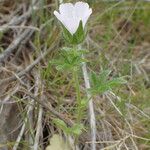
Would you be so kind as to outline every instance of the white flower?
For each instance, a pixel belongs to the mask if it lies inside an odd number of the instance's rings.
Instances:
[[[78,2],[74,4],[70,3],[65,3],[60,5],[59,8],[59,12],[55,11],[54,10],[54,14],[57,18],[65,27],[72,35],[76,32],[79,26],[80,21],[82,21],[83,28],[84,28],[88,19],[92,12],[92,10],[87,3],[83,2]]]

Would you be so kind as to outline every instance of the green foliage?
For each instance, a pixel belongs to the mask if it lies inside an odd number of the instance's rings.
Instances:
[[[78,44],[82,43],[85,38],[85,33],[83,28],[82,21],[80,21],[79,26],[76,32],[73,36],[74,36],[74,43],[72,44]]]
[[[77,115],[76,119],[77,117],[78,119],[78,117],[82,120],[87,114],[86,108],[87,110],[89,100],[85,99],[81,99],[79,104],[78,105],[77,109],[78,109],[76,116]]]
[[[119,109],[124,116],[125,116],[127,112],[126,107],[126,101],[123,99],[116,101],[116,105],[118,109],[119,107]]]
[[[45,80],[46,79],[49,77],[51,70],[51,63],[49,62],[46,69],[43,69],[42,76]]]
[[[53,119],[53,121],[57,126],[59,128],[63,130],[66,134],[70,135],[79,136],[82,132],[82,130],[85,130],[83,125],[81,124],[75,124],[71,127],[67,127],[66,123],[63,121],[57,118],[55,119]]]
[[[92,88],[90,90],[91,93],[94,94],[104,93],[104,92],[112,90],[113,88],[122,84],[125,84],[126,82],[126,80],[122,77],[115,78],[108,80],[110,79],[108,79],[111,72],[112,71],[106,70],[104,71],[98,75],[95,75],[97,74],[93,72],[91,75]]]
[[[67,30],[65,26],[64,27],[62,23],[63,30],[63,34],[64,38],[66,41],[66,42],[71,43],[73,42],[73,37],[69,31]]]
[[[60,52],[60,53],[59,57],[51,61],[51,65],[52,64],[56,65],[56,69],[61,71],[64,70],[72,70],[76,69],[77,71],[77,69],[81,64],[81,63],[86,61],[86,60],[82,58],[82,54],[86,53],[85,52],[84,50],[77,50],[73,48],[63,48]]]
[[[85,99],[82,99],[80,103],[80,108],[82,109],[86,109],[89,101]]]
[[[66,28],[66,26],[65,28],[62,24],[63,30],[63,34],[64,38],[66,41],[67,42],[70,44],[77,45],[81,43],[82,43],[85,38],[85,33],[83,28],[82,21],[80,21],[79,26],[76,32],[72,35]]]
[[[52,120],[54,121],[53,122],[61,129],[67,133],[68,133],[68,128],[65,122],[57,118],[56,118]]]
[[[71,128],[69,129],[69,133],[75,135],[75,136],[79,136],[81,134],[84,129],[85,131],[83,124],[76,124]]]

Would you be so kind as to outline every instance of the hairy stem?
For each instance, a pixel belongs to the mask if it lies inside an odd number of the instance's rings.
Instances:
[[[80,123],[81,119],[81,108],[80,110],[81,100],[80,87],[79,79],[78,74],[78,72],[75,68],[73,71],[73,76],[76,90],[77,104],[77,123]]]

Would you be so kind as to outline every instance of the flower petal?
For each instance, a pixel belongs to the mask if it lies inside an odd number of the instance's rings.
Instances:
[[[84,28],[86,24],[88,19],[92,13],[92,9],[89,9],[87,13],[84,17],[83,19],[82,17],[83,26]]]
[[[64,24],[64,25],[67,29],[72,35],[77,31],[79,24],[79,20],[77,20],[70,18],[72,19],[68,18],[66,19],[65,20],[63,24]]]
[[[61,14],[56,11],[54,11],[54,14],[58,20],[62,22],[62,18]]]
[[[66,4],[62,4],[59,6],[59,10],[60,14],[64,15],[63,16],[71,18],[73,15],[73,8],[74,8],[73,4],[69,3],[64,3]]]
[[[92,9],[88,7],[90,6],[86,3],[84,2],[77,2],[74,7],[75,11],[77,17],[81,19],[79,20],[82,20],[83,24],[83,28],[84,27],[88,19],[92,12]]]
[[[72,18],[69,18],[65,17],[61,14],[60,14],[56,11],[54,11],[54,14],[57,18],[66,28],[72,35],[75,33],[79,25],[79,21],[76,20]]]
[[[76,4],[75,2],[74,8],[76,13],[78,17],[82,17],[85,16],[89,9],[89,5],[87,3],[81,2],[77,2]]]
[[[84,28],[88,19],[92,12],[92,10],[87,3],[83,2],[77,2],[77,4],[76,2],[74,6],[72,3],[67,3],[61,4],[59,8],[59,12],[55,11],[54,10],[54,14],[57,18],[66,28],[72,35],[76,32],[79,26],[80,21],[82,21],[83,25],[83,29]]]

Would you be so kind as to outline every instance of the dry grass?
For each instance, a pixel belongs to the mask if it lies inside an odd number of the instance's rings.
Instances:
[[[42,1],[38,0],[29,1],[21,0],[20,1],[14,0],[4,0],[0,2],[0,121],[0,149],[5,150],[10,149],[17,150],[22,149],[26,150],[32,147],[37,150],[39,146],[42,150],[48,145],[49,139],[54,133],[64,133],[52,122],[53,118],[59,118],[66,122],[69,127],[75,122],[75,90],[69,73],[65,72],[58,72],[55,67],[51,66],[49,63],[50,60],[58,56],[60,47],[66,46],[62,38],[60,29],[55,20],[53,14],[53,10],[57,8],[58,3],[53,0]],[[94,103],[97,121],[97,139],[96,144],[98,149],[109,150],[113,149],[122,150],[126,149],[139,150],[150,150],[150,127],[149,129],[150,120],[150,35],[149,27],[150,21],[150,3],[146,2],[100,2],[96,1],[89,1],[94,11],[89,24],[89,34],[83,46],[90,50],[86,57],[89,59],[88,67],[89,71],[100,72],[104,69],[108,69],[112,70],[111,76],[125,76],[128,80],[127,85],[115,89],[112,94],[111,92],[100,95],[94,97]],[[90,135],[88,117],[84,114],[83,122],[87,130],[82,133],[78,142],[79,149],[87,150],[90,149]],[[84,95],[84,85],[80,87]],[[79,80],[83,83],[83,77]]]

